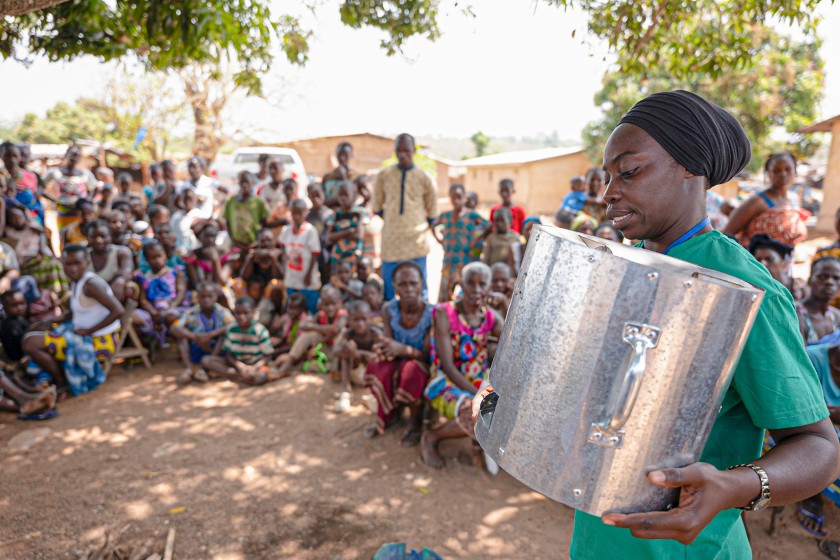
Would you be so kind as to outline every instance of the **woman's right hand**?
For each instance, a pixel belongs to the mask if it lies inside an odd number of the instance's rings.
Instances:
[[[472,404],[472,416],[474,421],[477,418],[479,411],[481,403],[485,397],[489,394],[495,392],[491,385],[486,384],[482,389],[475,393]]]

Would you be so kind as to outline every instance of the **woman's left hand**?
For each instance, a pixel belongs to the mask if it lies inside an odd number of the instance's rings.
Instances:
[[[647,475],[650,482],[660,487],[680,488],[679,505],[669,511],[628,514],[611,513],[603,515],[602,520],[605,524],[630,529],[634,537],[649,539],[672,539],[687,545],[694,541],[700,533],[720,511],[745,504],[732,504],[732,499],[740,494],[733,485],[732,471],[721,471],[707,463],[695,463],[682,468],[666,468],[653,471]],[[756,488],[759,480],[756,476]]]

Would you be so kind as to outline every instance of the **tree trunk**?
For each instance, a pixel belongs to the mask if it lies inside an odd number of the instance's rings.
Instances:
[[[203,156],[209,163],[214,160],[219,149],[223,142],[222,133],[223,118],[221,114],[235,86],[232,79],[228,74],[208,70],[199,66],[183,69],[180,74],[184,83],[186,96],[193,113],[195,126],[194,135],[193,154]]]
[[[67,1],[68,0],[0,0],[0,16],[14,16],[37,10],[45,9]]]

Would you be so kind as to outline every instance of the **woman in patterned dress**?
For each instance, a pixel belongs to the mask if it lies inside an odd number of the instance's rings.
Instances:
[[[393,274],[393,281],[398,298],[388,302],[382,309],[384,338],[374,345],[374,352],[379,356],[378,360],[369,364],[366,371],[365,384],[371,391],[378,404],[376,421],[365,430],[365,437],[371,438],[383,434],[386,428],[396,419],[401,408],[406,405],[412,414],[409,426],[400,443],[404,448],[419,444],[422,425],[422,406],[423,392],[428,376],[428,361],[432,320],[432,307],[422,296],[423,270],[413,261],[404,261],[396,265]]]
[[[487,376],[503,322],[499,313],[485,305],[491,283],[491,269],[484,263],[477,262],[466,265],[462,271],[463,295],[458,301],[442,303],[433,312],[434,335],[431,352],[432,360],[432,380],[424,392],[432,407],[449,421],[443,425],[422,435],[422,455],[424,463],[434,468],[443,468],[444,462],[438,452],[438,445],[441,440],[467,436],[474,437],[474,423],[471,410],[473,397]]]

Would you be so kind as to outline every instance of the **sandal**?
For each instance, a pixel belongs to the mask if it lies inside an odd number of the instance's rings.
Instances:
[[[53,408],[46,411],[38,413],[24,414],[22,413],[17,415],[17,419],[28,421],[42,421],[51,419],[57,417],[58,413],[56,409]]]
[[[192,379],[200,383],[205,383],[209,381],[209,377],[207,373],[204,369],[197,369],[192,375]]]
[[[826,533],[822,529],[825,518],[825,516],[816,514],[803,507],[805,506],[799,505],[799,522],[802,528],[813,536],[820,538],[826,538]]]
[[[178,387],[182,387],[188,384],[191,380],[193,376],[193,372],[189,367],[180,373],[176,378],[176,384]]]
[[[818,547],[821,553],[825,556],[834,560],[840,560],[840,544],[836,541],[831,540],[827,539],[822,539],[819,543]]]
[[[406,448],[415,446],[419,444],[421,439],[421,430],[409,429],[404,434],[400,441],[400,447]]]
[[[378,437],[380,434],[376,423],[372,423],[366,427],[363,434],[366,439],[372,439]]]

